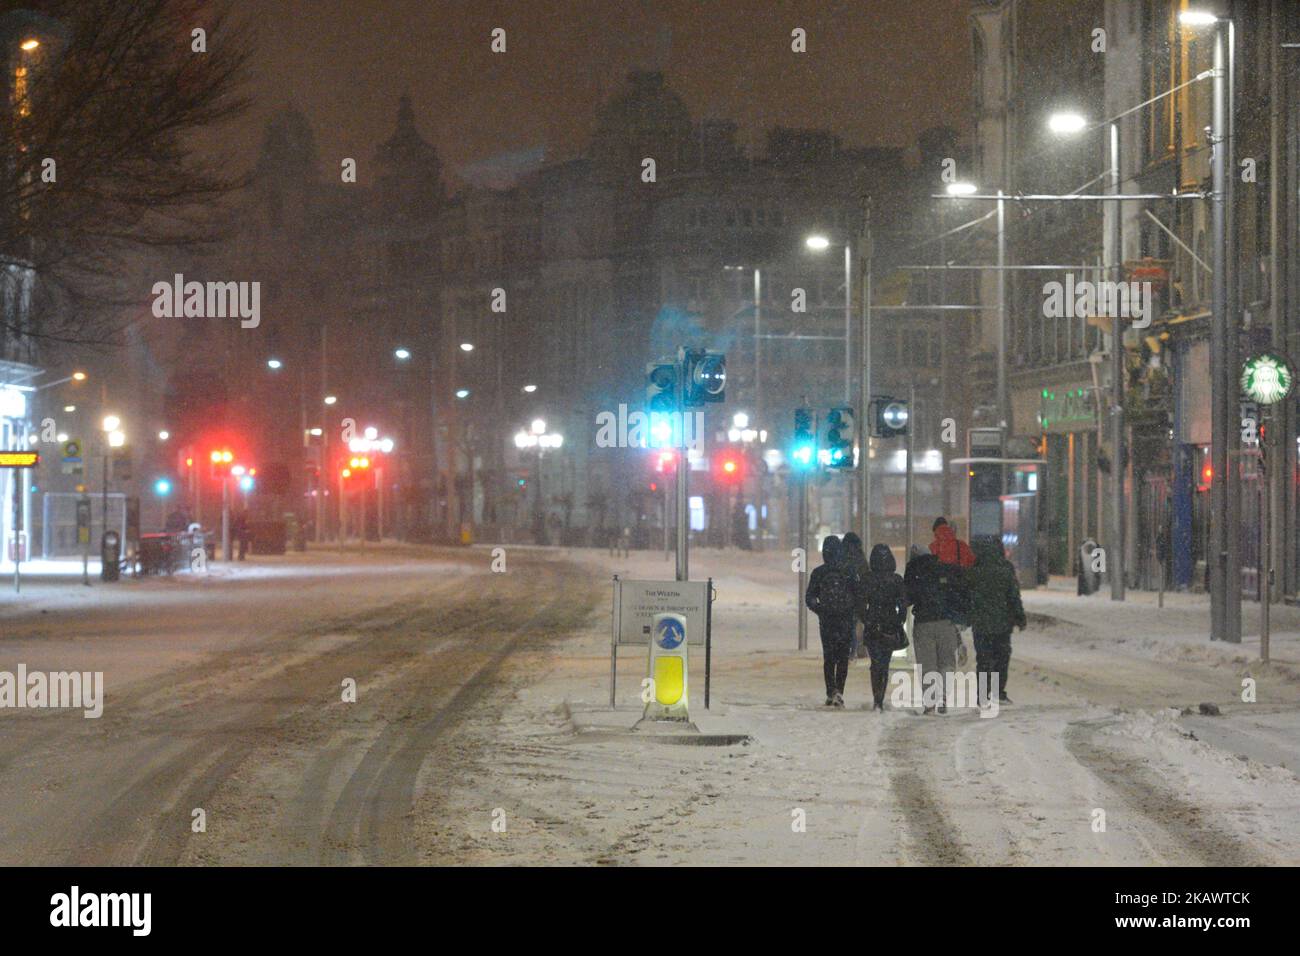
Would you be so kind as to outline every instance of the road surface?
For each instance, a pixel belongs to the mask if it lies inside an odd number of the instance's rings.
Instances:
[[[9,603],[4,613],[0,668],[103,670],[106,686],[104,716],[94,720],[68,710],[6,710],[0,745],[0,862],[7,864],[400,864],[449,860],[434,812],[418,821],[412,813],[417,789],[428,806],[448,780],[472,771],[473,756],[457,745],[460,726],[498,711],[516,683],[528,679],[526,664],[585,619],[594,599],[591,582],[562,564],[511,556],[508,574],[492,574],[486,551],[410,556],[373,553],[340,563],[327,557],[297,568],[279,562],[262,574],[250,564],[247,577],[118,584],[109,606],[92,599],[70,607],[61,589],[27,589],[28,605]],[[343,681],[355,681],[356,703],[343,702]],[[202,810],[204,832],[194,832],[195,810]]]
[[[796,652],[789,555],[697,552],[692,570],[717,582],[713,721],[751,739],[713,747],[668,746],[633,732],[643,659],[635,650],[623,655],[617,712],[608,710],[608,582],[611,572],[647,579],[672,577],[661,555],[507,548],[508,571],[493,573],[491,550],[389,548],[259,559],[233,572],[106,585],[36,583],[0,604],[0,670],[102,670],[108,689],[101,719],[66,710],[0,710],[0,862],[8,864],[938,864],[1263,865],[1300,862],[1300,612],[1277,609],[1273,665],[1257,665],[1252,646],[1209,646],[1199,633],[1206,610],[1200,597],[1172,594],[1163,610],[1139,593],[1122,607],[1056,590],[1026,593],[1032,627],[1016,637],[1010,690],[1016,702],[991,720],[966,711],[925,718],[903,708],[881,715],[866,710],[866,662],[852,665],[846,711],[822,708],[820,649]],[[692,664],[693,711],[702,722],[698,657]],[[1186,715],[1203,702],[1217,705],[1220,716]],[[356,702],[343,700],[347,681],[355,682]]]

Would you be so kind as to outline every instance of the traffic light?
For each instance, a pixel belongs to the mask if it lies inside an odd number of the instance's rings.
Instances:
[[[656,451],[654,457],[654,465],[655,471],[661,473],[670,472],[674,470],[676,462],[676,453],[671,450]]]
[[[234,460],[233,453],[228,449],[215,449],[210,452],[209,458],[210,464],[210,474],[212,478],[223,478],[229,475]]]
[[[651,414],[668,414],[676,410],[676,389],[678,368],[674,362],[666,360],[648,363],[646,370],[646,410]]]
[[[744,459],[738,452],[727,450],[719,454],[714,463],[715,478],[720,483],[726,485],[733,485],[739,483],[744,477]]]
[[[814,410],[805,408],[796,408],[794,415],[794,431],[790,457],[793,467],[798,470],[810,470],[817,466],[817,436]]]
[[[855,425],[853,408],[849,407],[835,407],[828,411],[825,421],[825,428],[822,446],[826,454],[826,465],[833,469],[851,469],[855,467],[854,457]]]
[[[683,407],[697,407],[711,403],[719,403],[725,401],[726,367],[725,353],[702,349],[681,349],[684,389]]]
[[[875,399],[873,403],[874,413],[874,437],[886,438],[907,434],[910,418],[910,410],[907,401],[883,396]]]

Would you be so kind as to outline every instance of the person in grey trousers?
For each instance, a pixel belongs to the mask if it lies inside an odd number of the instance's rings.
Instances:
[[[942,564],[934,554],[923,553],[912,558],[906,566],[904,584],[913,613],[912,641],[916,658],[921,667],[923,714],[946,714],[948,703],[946,692],[955,671],[960,633],[951,616],[954,605],[964,603],[958,600],[963,586],[961,569],[953,565]]]

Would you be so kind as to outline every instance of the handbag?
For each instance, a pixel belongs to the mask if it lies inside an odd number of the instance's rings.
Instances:
[[[890,630],[877,627],[873,629],[875,639],[886,647],[889,651],[894,652],[904,649],[908,646],[908,639],[903,625],[898,625]]]

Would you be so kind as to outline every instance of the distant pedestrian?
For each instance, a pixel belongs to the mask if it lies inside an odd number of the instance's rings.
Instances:
[[[944,517],[940,516],[935,521],[932,527],[934,537],[929,547],[930,553],[936,556],[942,563],[965,568],[971,568],[975,562],[975,557],[969,545],[957,537],[955,532]]]
[[[904,580],[896,572],[896,563],[890,548],[883,544],[876,544],[871,552],[868,572],[860,579],[858,611],[864,625],[863,642],[871,659],[870,670],[874,710],[883,711],[888,682],[890,664],[894,652],[906,646],[904,626],[908,602]]]
[[[236,515],[233,522],[232,533],[238,544],[238,560],[244,562],[250,541],[249,517],[246,510],[241,510]]]
[[[952,684],[960,638],[958,627],[952,618],[969,604],[968,593],[959,567],[941,562],[935,554],[921,554],[908,562],[904,579],[908,600],[913,610],[913,646],[921,670],[923,714],[946,713],[948,703],[946,691]]]
[[[979,538],[973,544],[977,562],[967,575],[972,601],[970,620],[974,636],[978,692],[981,705],[991,690],[995,676],[1000,703],[1012,703],[1007,694],[1007,684],[1013,626],[1023,630],[1026,625],[1026,619],[1014,566],[1006,559],[999,541],[995,538]]]
[[[1093,570],[1093,564],[1096,559],[1095,553],[1098,547],[1094,539],[1088,538],[1080,546],[1078,558],[1078,585],[1077,594],[1083,596],[1090,595],[1098,589],[1099,580],[1099,574]]]
[[[855,588],[860,588],[862,580],[869,571],[868,564],[861,539],[855,532],[847,532],[842,539],[843,560],[852,572],[855,579]],[[854,623],[850,655],[851,660],[865,655],[865,649],[860,641],[858,626],[859,622],[855,619]]]
[[[824,678],[826,687],[826,706],[844,707],[843,695],[848,669],[855,610],[855,590],[853,574],[842,561],[842,542],[832,534],[824,539],[822,547],[823,563],[812,571],[806,588],[805,603],[818,617],[820,633],[823,649]]]

